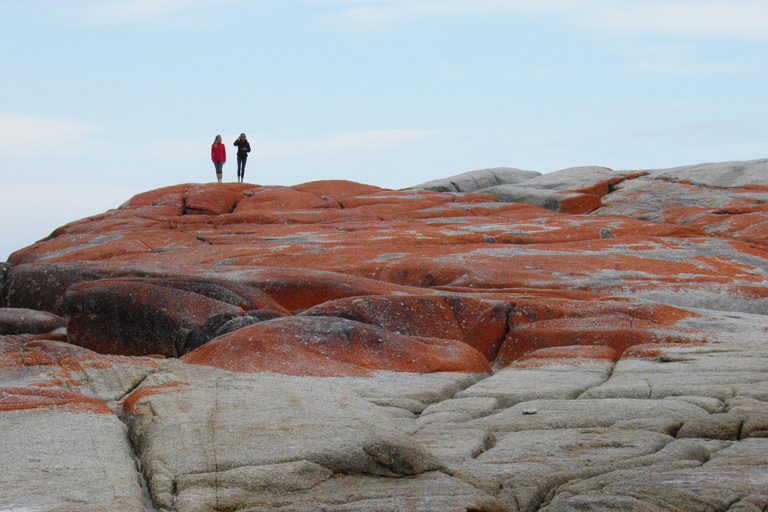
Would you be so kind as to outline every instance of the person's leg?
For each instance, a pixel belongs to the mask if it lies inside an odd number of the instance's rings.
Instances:
[[[241,182],[245,181],[244,180],[245,171],[247,159],[247,157],[244,157],[242,161],[241,178]]]
[[[239,155],[237,158],[237,174],[238,182],[240,182],[241,181],[241,177],[243,161],[241,157]]]
[[[222,161],[217,161],[219,162],[214,162],[218,183],[221,183],[222,181],[223,166],[224,162]]]

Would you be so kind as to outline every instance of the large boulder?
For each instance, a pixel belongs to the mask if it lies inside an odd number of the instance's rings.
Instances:
[[[7,334],[20,334],[24,333],[39,334],[50,332],[65,325],[65,320],[61,317],[48,312],[31,310],[22,308],[0,308],[0,335]]]
[[[556,212],[578,214],[588,213],[597,209],[601,206],[600,196],[593,194],[586,194],[574,192],[508,185],[499,185],[477,191],[477,192],[491,195],[503,202],[516,202],[532,204]]]
[[[486,359],[470,346],[455,340],[401,335],[373,326],[350,320],[332,317],[290,317],[265,321],[218,337],[181,358],[185,363],[215,367],[232,371],[252,373],[269,372],[291,375],[318,376],[369,376],[379,371],[426,373],[450,371],[472,373],[487,373],[491,370]]]
[[[523,183],[542,174],[535,171],[526,171],[514,168],[503,167],[472,171],[446,178],[431,181],[410,187],[411,189],[427,190],[437,192],[457,192],[464,193],[477,191],[498,185]]]
[[[242,308],[192,292],[172,287],[167,287],[138,280],[105,279],[71,286],[62,297],[62,308],[67,320],[67,334],[69,342],[102,353],[138,356],[152,354],[176,357],[188,352],[187,340],[191,331],[202,325],[211,317],[220,316],[222,323],[245,312]]]

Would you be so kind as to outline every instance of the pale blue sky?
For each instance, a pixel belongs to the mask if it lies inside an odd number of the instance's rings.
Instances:
[[[215,178],[208,151],[215,135],[223,134],[230,158],[224,169],[225,181],[235,181],[234,137],[245,131],[253,147],[245,179],[251,183],[289,185],[321,179],[347,179],[394,189],[485,167],[508,166],[546,173],[577,165],[601,165],[622,171],[767,157],[768,4],[765,0],[687,1],[563,0],[318,0],[314,1],[166,0],[0,0],[0,198],[3,227],[0,258],[49,234],[56,226],[115,207],[139,191],[186,182],[212,182]]]

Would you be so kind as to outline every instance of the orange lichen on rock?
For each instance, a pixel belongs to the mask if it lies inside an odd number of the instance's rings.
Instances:
[[[494,364],[505,364],[543,348],[579,345],[605,347],[619,354],[636,344],[699,340],[701,335],[678,325],[694,314],[683,309],[616,298],[621,296],[693,307],[762,311],[768,295],[764,267],[767,233],[763,189],[741,186],[728,192],[669,175],[653,180],[650,172],[618,173],[601,168],[575,168],[554,179],[542,178],[526,197],[525,180],[512,186],[520,196],[550,209],[521,202],[504,202],[486,172],[483,191],[498,194],[392,190],[341,180],[319,181],[289,187],[242,184],[180,185],[139,194],[117,209],[60,228],[47,239],[12,255],[3,290],[7,306],[68,314],[67,339],[103,352],[178,356],[214,338],[224,324],[251,311],[272,311],[278,316],[332,317],[358,321],[393,335],[463,342]],[[297,345],[305,367],[313,357],[324,358],[328,374],[364,373],[374,366],[326,356]],[[29,351],[18,361],[12,350],[3,357],[11,364],[49,364],[46,354]]]
[[[112,414],[112,412],[102,401],[56,387],[0,387],[0,411],[16,411],[38,409],[44,408],[58,411],[78,413]]]
[[[542,348],[520,358],[518,361],[525,361],[531,359],[599,359],[613,361],[618,360],[618,355],[616,351],[606,346],[582,345],[574,345],[572,346],[567,346],[547,348]]]
[[[120,403],[120,407],[126,412],[133,414],[137,413],[136,407],[143,398],[163,393],[178,388],[191,385],[191,383],[187,382],[174,381],[165,383],[153,385],[143,386],[134,391]]]
[[[345,319],[328,317],[292,317],[267,321],[221,336],[180,358],[188,364],[211,366],[232,371],[249,373],[270,372],[290,375],[334,377],[341,376],[369,376],[378,371],[421,373],[443,372],[490,373],[490,365],[480,353],[463,343],[453,340],[400,335],[377,327]]]

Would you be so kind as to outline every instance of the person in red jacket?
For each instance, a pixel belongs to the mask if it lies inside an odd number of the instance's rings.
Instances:
[[[218,181],[218,184],[222,182],[223,165],[226,161],[226,151],[224,143],[223,145],[221,135],[217,135],[211,149],[211,158],[214,164]]]

